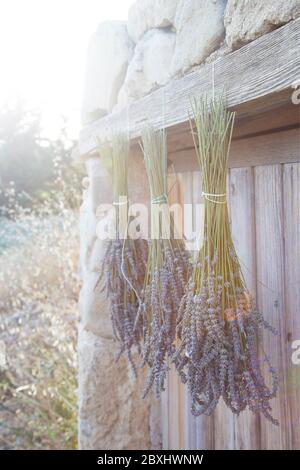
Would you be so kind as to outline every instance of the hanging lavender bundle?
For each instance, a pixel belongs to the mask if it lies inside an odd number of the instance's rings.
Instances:
[[[142,319],[137,320],[137,313],[139,306],[139,300],[144,280],[148,254],[148,242],[140,238],[135,240],[128,238],[128,199],[127,176],[129,149],[129,141],[124,135],[118,134],[113,137],[112,146],[102,145],[99,149],[102,156],[111,161],[111,167],[114,201],[114,237],[108,241],[106,251],[104,256],[100,278],[104,280],[103,287],[110,302],[110,315],[113,331],[116,338],[120,343],[120,349],[117,360],[122,354],[126,355],[134,373],[136,376],[136,369],[132,355],[133,351],[141,352],[140,344],[142,337]]]
[[[148,127],[142,134],[142,146],[151,195],[151,236],[143,299],[139,313],[143,317],[144,333],[143,365],[147,364],[150,368],[143,396],[147,394],[154,383],[157,396],[164,390],[164,381],[168,370],[167,357],[174,353],[174,343],[176,335],[177,311],[187,282],[189,261],[183,240],[176,237],[173,217],[169,208],[167,194],[167,159],[166,138],[164,130],[156,131]]]
[[[264,320],[262,315],[256,308],[245,284],[240,265],[232,240],[226,194],[226,185],[228,166],[228,156],[234,120],[234,114],[227,111],[222,99],[210,101],[205,97],[193,103],[193,112],[196,129],[195,146],[203,177],[203,195],[205,199],[204,226],[204,240],[185,293],[180,306],[178,333],[182,341],[172,359],[183,381],[187,382],[192,402],[192,413],[196,416],[203,414],[210,415],[214,410],[221,396],[232,411],[238,414],[247,407],[255,413],[261,413],[274,424],[279,424],[271,415],[270,399],[276,395],[278,381],[276,373],[270,362],[268,356],[264,354],[263,361],[267,364],[272,380],[272,387],[268,389],[261,371],[257,350],[257,334],[259,329],[264,328],[276,333]]]

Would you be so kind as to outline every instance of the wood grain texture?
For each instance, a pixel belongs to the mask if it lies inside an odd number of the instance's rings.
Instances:
[[[169,391],[168,396],[168,419],[169,423],[168,425],[169,429],[168,433],[169,445],[168,449],[177,450],[181,450],[181,435],[183,431],[181,424],[181,418],[180,420],[182,403],[180,401],[179,383],[178,376],[172,365],[171,367],[168,376]]]
[[[234,416],[230,409],[226,405],[221,398],[211,418],[213,421],[214,430],[213,443],[213,449],[218,450],[231,450],[235,449],[235,421]],[[227,189],[229,185],[229,175],[227,175]]]
[[[297,127],[296,129],[284,130],[280,132],[273,132],[262,135],[233,141],[231,145],[229,160],[229,168],[236,168],[248,166],[267,165],[274,163],[292,163],[300,161],[299,130]],[[198,165],[194,148],[184,150],[169,154],[169,158],[173,163],[177,172],[192,171],[197,171]]]
[[[185,386],[181,383],[179,377],[172,366],[168,375],[168,391],[163,394],[162,407],[162,415],[164,420],[167,420],[167,424],[163,423],[163,443],[164,449],[187,449],[194,450],[206,448],[211,450],[213,443],[211,438],[213,426],[211,418],[195,418],[191,415],[189,394]],[[202,185],[200,172],[176,174],[176,183],[174,186],[174,175],[170,166],[168,178],[169,201],[170,205],[180,203],[182,207],[193,203],[193,208],[190,220],[182,220],[185,225],[192,223],[195,230],[196,224],[196,219],[198,219],[198,225],[201,226],[201,221],[197,212],[196,204],[202,202],[201,189]],[[192,237],[186,245],[193,250],[195,247],[195,241]],[[185,234],[189,237],[191,233]]]
[[[168,437],[168,449],[184,448],[192,449],[300,449],[299,415],[300,381],[299,367],[291,363],[292,341],[300,338],[300,267],[300,164],[278,164],[265,166],[230,169],[229,182],[230,210],[233,236],[246,281],[267,321],[279,330],[280,335],[275,337],[268,333],[263,334],[263,348],[270,356],[280,375],[281,382],[279,395],[272,403],[274,416],[280,419],[279,428],[249,412],[244,412],[238,417],[233,417],[231,413],[224,405],[220,404],[213,417],[194,418],[189,411],[190,404],[188,394],[179,382],[175,372],[171,371],[171,381],[168,398],[168,429],[173,428]],[[177,176],[176,202],[201,202],[201,172],[185,172]]]
[[[162,449],[164,450],[168,450],[169,448],[169,393],[171,393],[169,385],[169,376],[167,376],[165,383],[165,390],[166,391],[162,392],[161,399],[161,420],[162,442]]]
[[[244,138],[256,136],[280,130],[287,130],[300,125],[300,107],[295,105],[291,102],[284,106],[279,106],[273,109],[254,114],[245,118],[241,118],[237,112],[233,134],[233,141]],[[173,153],[181,150],[193,148],[193,140],[191,132],[190,123],[185,123],[187,124],[176,127],[176,132],[171,130],[167,133],[168,149],[168,153]]]
[[[196,419],[191,413],[190,409],[191,407],[191,402],[190,395],[186,387],[185,389],[184,405],[186,420],[186,436],[185,441],[186,449],[193,450],[197,450],[197,442]],[[184,173],[180,175],[181,198],[181,203],[184,207],[185,204],[193,204],[195,195],[193,183],[194,178],[196,180],[198,175],[199,190],[201,195],[201,181],[200,172],[194,173],[190,172],[188,173]],[[193,250],[194,242],[191,238],[191,234],[186,232],[186,229],[188,222],[185,215],[184,222],[185,235],[187,239],[186,244],[188,249]],[[194,222],[194,214],[193,211],[190,215],[193,224]]]
[[[231,411],[225,404],[222,398],[218,404],[216,409],[211,419],[213,419],[214,431],[214,436],[213,449],[218,450],[235,450],[235,426],[234,417]]]
[[[203,242],[204,212],[204,201],[202,195],[202,176],[198,166],[197,171],[192,173],[192,177],[190,181],[186,181],[186,191],[190,186],[192,189],[192,196],[193,208],[192,219],[193,231],[195,235],[191,244],[191,248],[196,255]],[[194,449],[198,450],[205,449],[210,450],[214,448],[214,422],[213,417],[202,416],[196,418],[189,413],[190,417],[189,418],[193,424],[193,430],[194,434],[192,437],[192,441],[194,444]]]
[[[181,381],[181,380],[176,372],[178,386],[179,400],[179,427],[180,425],[179,434],[179,448],[183,450],[186,449],[186,435],[185,433],[186,425],[188,418],[186,414],[186,410],[184,405],[186,396],[186,388],[184,384]]]
[[[280,424],[278,428],[262,417],[261,422],[261,448],[270,450],[291,448],[291,416],[287,396],[287,386],[286,315],[286,309],[284,291],[284,252],[282,170],[281,165],[255,167],[255,199],[256,221],[257,265],[257,294],[258,306],[267,321],[279,331],[279,337],[267,332],[263,333],[263,346],[265,351],[271,359],[273,365],[277,368],[281,382],[279,392],[276,398],[272,400],[273,415],[279,420]],[[264,370],[268,369],[265,364]]]
[[[300,450],[300,365],[293,364],[292,359],[293,350],[292,345],[293,341],[300,340],[300,164],[288,164],[283,166],[283,180],[284,214],[285,266],[285,282],[286,314],[285,318],[287,334],[286,338],[287,356],[288,363],[286,372],[287,378],[287,389],[288,399],[291,411],[291,427],[292,437],[291,448]]]
[[[212,69],[214,65],[215,92],[220,93],[225,87],[228,106],[235,109],[239,107],[239,115],[246,115],[256,100],[262,99],[263,109],[270,108],[281,101],[286,102],[289,98],[291,85],[300,77],[300,57],[299,53],[300,31],[300,17],[282,27],[217,60],[214,64],[205,64],[195,71],[179,79],[173,81],[164,87],[131,104],[128,108],[103,118],[82,129],[79,144],[79,154],[83,156],[93,152],[96,147],[97,138],[103,140],[110,139],[114,130],[129,131],[131,139],[138,137],[148,121],[156,128],[171,127],[187,121],[190,107],[190,97],[205,92],[211,93],[212,87]]]
[[[250,167],[246,168],[230,169],[229,189],[231,222],[233,239],[241,265],[244,277],[248,288],[254,298],[256,298],[256,261],[255,238],[255,221],[254,198],[254,184],[253,169]],[[259,449],[260,444],[259,433],[259,418],[247,409],[239,416],[234,418],[235,424],[235,440],[234,445],[236,449],[243,449],[248,450],[255,449]]]
[[[166,386],[166,390],[162,395],[162,411],[163,423],[162,427],[163,439],[163,450],[174,449],[186,449],[186,432],[187,424],[185,396],[185,388],[180,379],[173,366],[169,363],[169,372],[167,376]],[[182,202],[184,196],[182,192],[182,186],[180,178],[180,175],[176,175],[170,170],[168,177],[168,198],[170,206],[177,204]]]

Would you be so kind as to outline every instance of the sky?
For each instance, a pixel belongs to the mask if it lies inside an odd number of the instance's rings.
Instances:
[[[134,0],[0,0],[0,106],[19,97],[26,100],[28,107],[39,108],[42,112],[45,133],[50,136],[55,135],[62,122],[60,116],[65,115],[68,119],[70,132],[75,138],[80,126],[80,110],[83,88],[87,46],[90,35],[95,31],[99,23],[106,20],[126,20],[129,7]]]

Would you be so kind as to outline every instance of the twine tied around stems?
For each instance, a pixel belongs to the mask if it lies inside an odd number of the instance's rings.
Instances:
[[[124,269],[124,265],[125,257],[124,255],[125,245],[128,233],[128,229],[130,221],[128,220],[127,224],[126,231],[122,246],[121,259],[121,267],[120,265],[121,272],[125,280],[128,284],[135,294],[137,298],[139,306],[140,306],[141,302],[142,302],[138,292],[137,291],[133,285],[131,281],[127,276]]]
[[[167,196],[166,194],[162,194],[162,195],[155,197],[151,199],[151,204],[160,204],[169,202],[167,200]]]
[[[116,206],[125,205],[127,205],[128,201],[126,197],[126,200],[122,201],[114,201],[112,204]]]
[[[207,201],[218,204],[225,204],[227,203],[226,196],[227,196],[226,193],[218,194],[209,193],[202,191],[202,196],[204,196]],[[224,197],[225,199],[224,201],[220,201],[210,198],[220,198]]]

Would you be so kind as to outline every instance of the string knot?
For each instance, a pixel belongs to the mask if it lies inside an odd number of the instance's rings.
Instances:
[[[202,196],[204,196],[204,198],[210,202],[218,204],[226,204],[227,202],[226,195],[227,197],[226,193],[219,194],[209,193],[202,191]],[[225,200],[221,201],[214,198],[225,198]]]
[[[126,198],[122,199],[124,200],[118,201],[114,201],[113,204],[114,206],[118,206],[127,204],[128,202],[127,196]]]
[[[169,202],[167,200],[167,195],[165,194],[161,194],[163,195],[157,196],[151,199],[151,204],[161,204]]]

